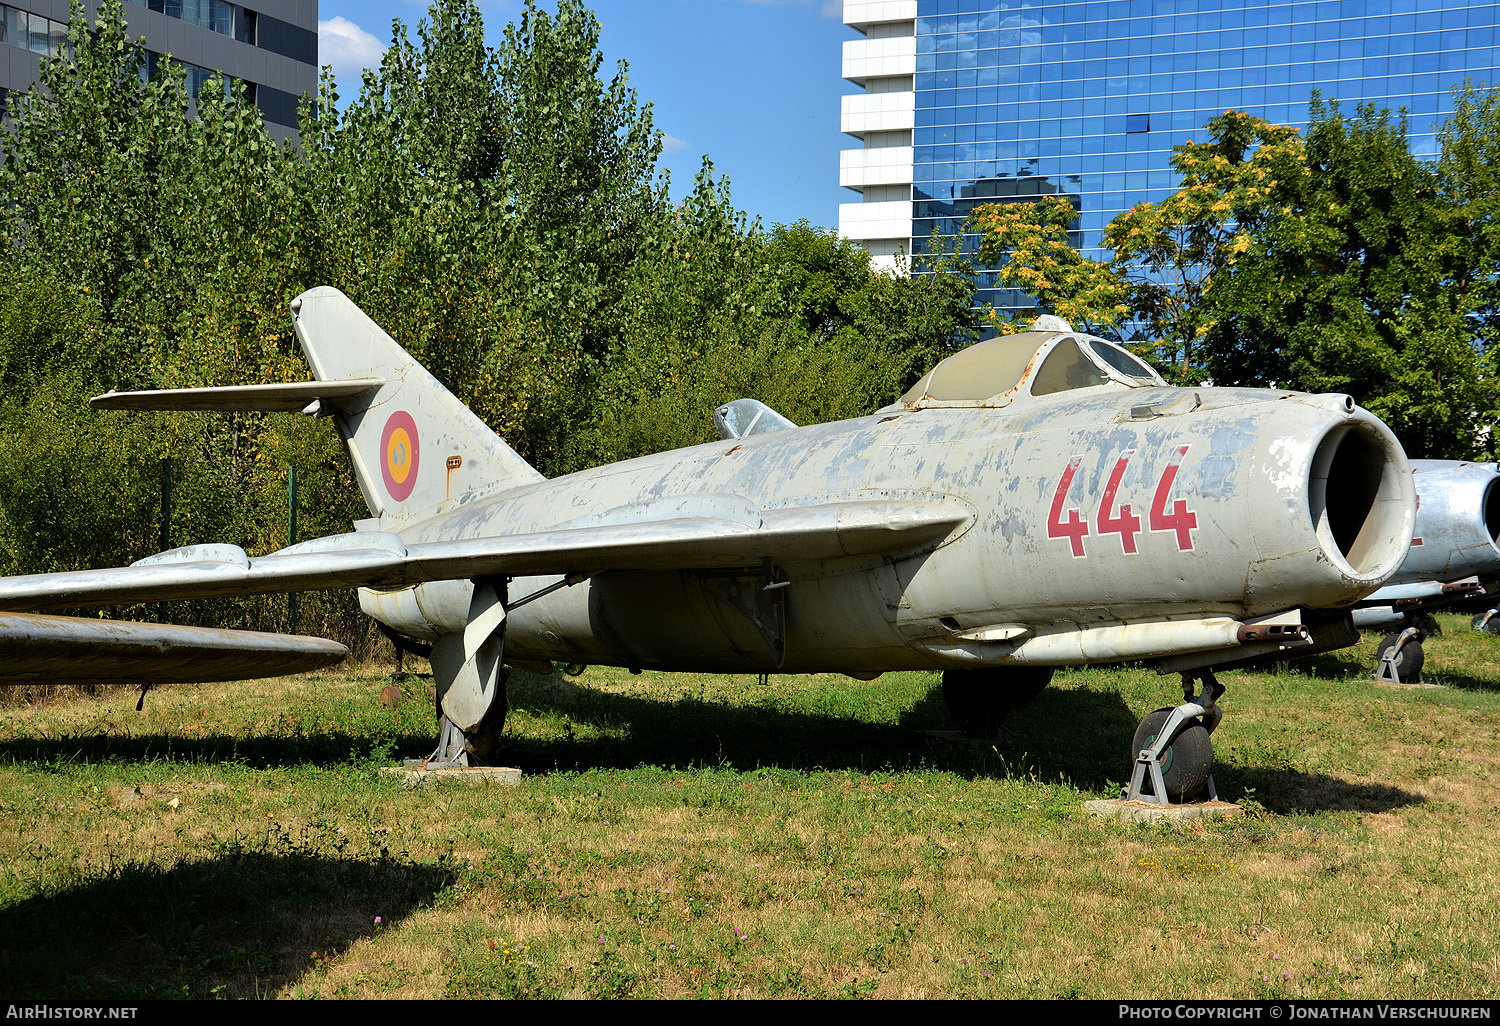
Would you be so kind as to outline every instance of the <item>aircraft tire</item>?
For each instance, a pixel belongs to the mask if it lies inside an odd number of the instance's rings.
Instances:
[[[1396,656],[1395,665],[1397,673],[1403,683],[1420,680],[1421,671],[1425,661],[1425,654],[1419,640],[1411,640],[1401,647]],[[1395,648],[1400,638],[1400,632],[1387,635],[1380,643],[1377,650],[1377,666],[1389,651]]]
[[[465,742],[471,765],[482,766],[492,765],[491,757],[498,748],[508,710],[508,696],[506,690],[509,670],[502,667],[498,684],[499,690],[489,710],[476,728],[464,734]]]
[[[973,736],[994,738],[1010,712],[1026,708],[1051,681],[1053,667],[1016,666],[966,670],[946,670],[942,678],[942,696],[949,714],[958,726]]]
[[[1161,757],[1162,776],[1169,802],[1179,803],[1191,800],[1204,788],[1212,769],[1213,753],[1209,732],[1199,719],[1191,719],[1182,724]],[[1135,733],[1132,744],[1132,754],[1136,753],[1153,744],[1173,710],[1168,707],[1153,711],[1143,718]],[[1143,791],[1151,792],[1152,783],[1148,776],[1143,785]]]
[[[1477,631],[1485,632],[1493,634],[1500,634],[1500,616],[1494,609],[1474,615],[1471,621],[1472,627]]]

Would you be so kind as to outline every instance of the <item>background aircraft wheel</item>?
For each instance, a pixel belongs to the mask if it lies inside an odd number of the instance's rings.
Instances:
[[[506,685],[509,670],[501,668],[498,684],[499,690],[490,709],[475,729],[464,734],[471,765],[481,766],[492,765],[491,758],[499,744],[508,710],[508,700]]]
[[[1425,660],[1425,654],[1419,641],[1413,640],[1401,646],[1395,660],[1395,667],[1401,681],[1408,682],[1418,680]],[[1380,643],[1377,650],[1377,663],[1383,660],[1389,652],[1395,649],[1400,638],[1400,632],[1387,635]]]
[[[944,671],[942,681],[943,700],[952,719],[967,732],[978,737],[994,737],[1010,712],[1025,708],[1036,698],[1051,680],[1053,667],[1018,666]]]
[[[1471,620],[1471,624],[1475,630],[1496,634],[1500,634],[1500,614],[1495,610],[1489,610],[1475,615]]]
[[[1191,719],[1182,724],[1160,758],[1161,767],[1168,800],[1176,804],[1190,799],[1204,788],[1212,768],[1213,752],[1209,733],[1199,719]],[[1135,733],[1132,745],[1132,755],[1152,745],[1172,712],[1172,708],[1162,708],[1150,713],[1142,720]],[[1152,784],[1149,774],[1143,785],[1143,790],[1150,792]]]

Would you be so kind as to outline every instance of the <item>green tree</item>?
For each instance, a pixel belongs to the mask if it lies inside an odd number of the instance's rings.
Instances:
[[[104,0],[95,35],[91,35],[79,0],[73,1],[68,50],[42,60],[40,81],[12,100],[11,130],[0,134],[0,187],[8,202],[0,211],[0,229],[9,252],[25,264],[44,267],[59,280],[72,280],[93,293],[107,315],[112,315],[121,292],[174,228],[163,194],[165,185],[181,173],[186,154],[182,109],[185,102],[180,75],[141,80],[146,57],[142,43],[128,38],[119,0]]]
[[[1445,267],[1447,287],[1462,296],[1462,308],[1475,345],[1488,353],[1500,338],[1500,86],[1481,88],[1468,81],[1453,91],[1455,110],[1445,122],[1439,135],[1440,151],[1437,167],[1439,196],[1450,220],[1433,243],[1439,247]]]
[[[1216,290],[1226,284],[1281,198],[1296,191],[1305,167],[1302,141],[1296,131],[1241,112],[1231,111],[1208,121],[1206,142],[1189,142],[1175,148],[1171,163],[1181,183],[1177,191],[1160,203],[1142,203],[1115,217],[1105,229],[1104,243],[1113,250],[1115,267],[1129,282],[1132,314],[1162,362],[1174,364],[1176,379],[1187,384],[1211,375],[1221,383],[1230,383],[1223,360],[1216,358],[1235,329],[1228,325]]]
[[[1221,336],[1209,362],[1217,381],[1276,384],[1301,390],[1346,392],[1389,423],[1412,456],[1458,458],[1474,456],[1482,445],[1482,429],[1494,413],[1485,362],[1469,321],[1463,271],[1455,275],[1454,209],[1441,195],[1438,169],[1410,154],[1405,119],[1364,104],[1349,118],[1335,104],[1314,103],[1300,173],[1283,175],[1271,192],[1270,208],[1246,234],[1251,240],[1216,297],[1212,316],[1236,329]]]

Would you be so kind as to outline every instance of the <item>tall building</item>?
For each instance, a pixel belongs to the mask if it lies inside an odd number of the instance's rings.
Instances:
[[[185,67],[187,90],[195,99],[215,71],[245,83],[248,95],[261,111],[269,133],[277,140],[296,135],[298,97],[304,93],[316,93],[318,74],[317,0],[250,0],[249,4],[224,0],[128,0],[124,11],[132,36],[144,36],[153,72],[168,57]],[[10,90],[24,90],[38,79],[40,60],[66,45],[69,0],[8,0],[0,5],[0,98]],[[86,0],[86,12],[91,21],[97,17],[98,0]]]
[[[1162,200],[1177,187],[1169,162],[1174,144],[1206,138],[1204,123],[1228,109],[1239,109],[1280,124],[1305,127],[1314,90],[1351,113],[1359,102],[1409,111],[1412,148],[1418,155],[1436,155],[1436,126],[1452,108],[1450,89],[1469,78],[1486,85],[1498,80],[1500,4],[1442,0],[1113,0],[1069,3],[1037,0],[845,0],[845,23],[862,35],[844,45],[843,74],[865,92],[843,97],[842,129],[865,144],[842,154],[841,184],[862,192],[862,202],[840,205],[840,233],[865,244],[882,262],[898,247],[920,253],[934,227],[955,234],[974,205],[1051,194],[1068,196],[1079,211],[1080,249],[1102,258],[1102,227],[1137,202]],[[988,289],[979,298],[1002,308],[1029,307],[1026,297]]]

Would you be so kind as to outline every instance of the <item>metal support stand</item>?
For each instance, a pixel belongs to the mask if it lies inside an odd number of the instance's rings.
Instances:
[[[1151,745],[1137,753],[1130,783],[1121,795],[1121,800],[1154,802],[1165,806],[1172,804],[1168,799],[1160,760],[1180,726],[1189,719],[1200,718],[1206,730],[1212,733],[1222,720],[1223,712],[1216,702],[1226,692],[1211,671],[1202,671],[1203,689],[1197,696],[1193,695],[1193,676],[1184,672],[1182,676],[1184,702],[1173,710]],[[1211,771],[1206,780],[1207,800],[1217,801],[1216,787]],[[1152,793],[1144,793],[1143,786],[1149,777]]]
[[[1419,671],[1416,681],[1403,681],[1396,664],[1401,649],[1409,643],[1419,643],[1423,640],[1424,634],[1420,627],[1412,626],[1404,629],[1399,635],[1396,645],[1381,654],[1378,666],[1374,677],[1375,681],[1397,684],[1421,682],[1421,676]]]
[[[470,763],[464,735],[441,710],[440,700],[438,704],[439,730],[439,737],[436,750],[425,759],[416,759],[406,760],[406,766],[441,769],[469,767]]]

